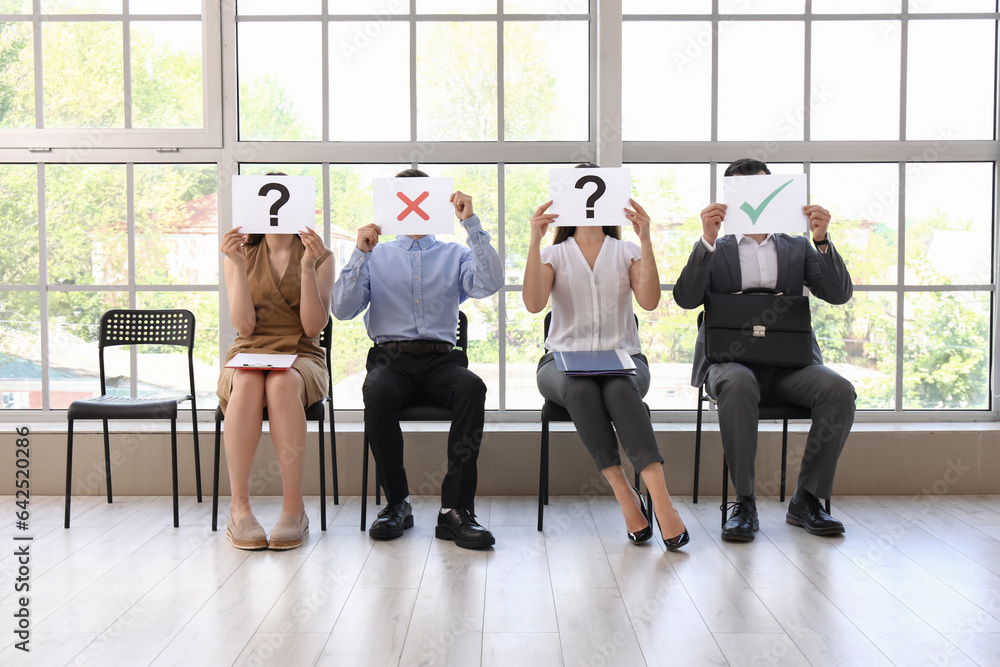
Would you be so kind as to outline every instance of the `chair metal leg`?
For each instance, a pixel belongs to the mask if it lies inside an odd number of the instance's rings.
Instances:
[[[221,428],[221,421],[217,418],[215,421],[215,438],[214,459],[213,482],[212,524],[212,532],[217,531],[218,524],[219,479]]]
[[[787,417],[783,422],[782,446],[781,459],[780,488],[780,501],[784,503],[785,499],[787,458],[788,421]]]
[[[700,470],[701,438],[702,434],[703,414],[703,402],[701,392],[699,388],[699,396],[697,414],[697,420],[694,459],[693,501],[694,505],[698,503],[698,497]]]
[[[330,454],[333,478],[333,488],[334,504],[339,506],[339,489],[336,444],[336,432],[334,410],[331,402],[330,407]]]
[[[540,450],[539,471],[538,512],[537,523],[537,531],[543,531],[543,524],[544,506],[547,493],[547,468],[549,437],[549,421],[543,415],[542,420]]]
[[[70,526],[71,486],[72,474],[73,433],[73,420],[68,420],[67,435],[67,449],[66,482],[65,504],[64,515],[64,528],[68,529]]]
[[[728,466],[724,455],[723,476],[723,490],[721,510],[722,514],[721,524],[720,527],[724,526],[726,521],[726,507],[728,503]]]
[[[367,493],[367,489],[369,462],[369,448],[367,434],[363,434],[363,454],[361,502],[361,511],[360,530],[364,532],[366,525]]]
[[[109,503],[113,502],[110,456],[109,433],[108,419],[103,420],[103,430],[106,472],[107,498]]]
[[[179,527],[179,510],[178,487],[177,453],[176,432],[176,418],[171,419],[171,457],[172,467],[173,499],[173,508],[174,528]]]
[[[322,414],[318,420],[319,448],[320,491],[321,499],[320,512],[321,510],[321,528],[324,532],[327,528],[326,499],[326,476],[325,457],[324,426],[324,420]]]
[[[194,458],[196,477],[197,500],[200,504],[203,500],[202,495],[202,482],[200,460],[200,444],[197,413],[196,406],[192,399],[192,422],[194,445]]]

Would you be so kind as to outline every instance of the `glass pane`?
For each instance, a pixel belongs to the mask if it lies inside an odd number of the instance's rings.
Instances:
[[[639,331],[643,352],[649,360],[651,376],[650,388],[644,400],[652,410],[693,410],[697,408],[697,389],[691,386],[691,380],[694,346],[697,335],[697,314],[700,309],[686,310],[679,307],[670,295],[669,290],[665,290],[655,311],[645,311],[634,303],[633,307],[639,319]],[[658,252],[657,260],[660,265],[660,257]],[[661,267],[661,281],[664,272]]]
[[[588,138],[589,102],[589,23],[582,21],[505,22],[504,31],[504,115],[505,140],[566,141],[584,141]]]
[[[496,14],[496,0],[416,0],[416,10],[418,14]]]
[[[202,47],[201,23],[193,21],[171,21],[141,22],[131,22],[132,126],[139,128],[199,128],[203,126]]]
[[[50,284],[67,285],[107,284],[112,285],[129,284],[127,207],[126,202],[126,170],[124,165],[48,165],[45,169],[46,228],[48,251],[48,279]]]
[[[39,246],[37,200],[37,168],[33,165],[1,165],[0,170],[0,236],[4,241],[0,246],[0,283],[5,285],[22,284],[39,284]]]
[[[198,409],[213,409],[219,404],[216,392],[219,373],[219,295],[215,292],[138,292],[137,297],[138,308],[148,309],[188,309],[194,314],[196,323],[194,357],[195,386]],[[190,392],[186,348],[179,346],[159,346],[143,345],[137,347],[138,397],[168,397],[186,394]],[[181,405],[181,410],[190,408],[190,403]]]
[[[844,259],[855,285],[874,284],[897,284],[898,248],[899,170],[896,164],[865,163],[859,164],[815,164],[811,165],[810,201],[826,208],[831,212],[832,220],[829,231],[839,253]]]
[[[811,140],[893,140],[899,138],[900,32],[900,21],[818,21],[813,24],[812,43]],[[845,44],[852,44],[850,49],[840,48]]]
[[[509,292],[505,294],[506,318],[505,341],[506,339],[505,404],[507,410],[540,410],[544,402],[538,390],[536,380],[536,371],[539,358],[544,354],[543,321],[548,308],[537,314],[529,313],[524,306],[521,292]]]
[[[124,114],[123,36],[121,22],[47,22],[42,25],[42,54],[44,121],[45,127],[124,127]]]
[[[711,128],[711,75],[713,34],[710,22],[679,21],[675,22],[627,22],[623,24],[623,139],[628,140],[709,140]],[[650,85],[650,72],[656,70],[656,85]],[[641,90],[641,99],[635,95]]]
[[[709,165],[687,164],[627,164],[631,168],[634,198],[650,215],[652,236],[661,283],[671,285],[679,275],[695,243],[702,234],[700,211],[710,204],[709,183],[710,176]],[[631,229],[623,229],[623,238],[637,242],[637,238]]]
[[[986,284],[991,282],[992,253],[993,169],[990,163],[912,163],[907,165],[906,180],[906,283],[926,285],[945,284]]]
[[[565,16],[570,15],[589,14],[589,0],[504,0],[504,12],[508,14],[544,14]]]
[[[131,14],[180,14],[201,15],[201,0],[173,0],[168,3],[158,0],[129,0],[129,10]]]
[[[34,108],[34,85],[33,32],[31,23],[23,22],[0,23],[0,58],[3,64],[0,68],[0,128],[31,128],[35,127]]]
[[[304,15],[321,13],[321,0],[287,0],[277,3],[272,0],[238,0],[236,6],[238,15]],[[336,12],[334,5],[343,4],[334,0],[330,2],[330,12]],[[359,2],[351,2],[351,6],[356,6]]]
[[[420,23],[417,27],[417,99],[418,139],[424,141],[495,141],[497,137],[497,39],[495,22],[488,21],[469,23],[451,22],[447,23],[435,22]]]
[[[291,22],[242,22],[237,25],[238,39],[240,140],[291,141],[320,140],[322,127],[322,88],[321,27],[319,23]]]
[[[909,13],[931,13],[992,12],[997,11],[997,0],[909,0]]]
[[[711,14],[711,0],[623,0],[622,6],[624,14]]]
[[[751,1],[745,0],[719,0],[719,15],[736,14],[796,14],[803,13],[805,5],[804,0],[755,0]],[[774,56],[770,52],[769,57]]]
[[[219,254],[217,172],[215,165],[162,164],[158,165],[135,165],[134,170],[135,193],[134,198],[135,214],[136,280],[138,284],[183,285],[213,285],[219,282]]]
[[[42,359],[40,343],[40,295],[35,292],[0,292],[0,409],[39,409],[43,408],[41,379],[42,371]]]
[[[98,346],[100,317],[111,308],[128,308],[128,295],[122,292],[50,292],[48,297],[49,311],[49,343],[48,356],[50,379],[50,408],[66,409],[73,400],[96,397],[100,395]],[[106,349],[105,360],[109,395],[130,396],[130,355],[127,347],[115,347]]]
[[[281,173],[291,176],[311,176],[314,180],[316,197],[314,225],[318,234],[323,235],[324,224],[323,179],[322,166],[317,164],[241,164],[239,172],[242,175],[264,175],[270,173]],[[216,243],[215,252],[218,252],[218,243]]]
[[[942,139],[947,141],[959,139],[992,139],[994,135],[994,84],[996,60],[996,20],[952,20],[948,21],[913,21],[909,23],[907,94],[907,139]]]
[[[720,22],[719,61],[719,140],[801,140],[803,136],[804,28],[801,22],[766,22]],[[766,57],[747,57],[748,45],[766,45]]]
[[[330,139],[336,141],[407,141],[410,136],[409,24],[401,22],[375,24],[356,22],[331,22],[329,26],[330,36]],[[364,104],[359,103],[357,91],[364,91]],[[374,86],[370,83],[376,81],[380,85]]]
[[[31,14],[33,10],[32,7],[32,0],[0,0],[0,14]]]
[[[504,236],[506,280],[508,284],[521,284],[528,252],[530,236],[530,217],[537,208],[549,200],[549,170],[553,168],[564,168],[571,165],[558,164],[544,165],[516,165],[506,164],[505,169],[505,181],[504,204],[505,213]],[[542,242],[542,248],[551,242],[553,233],[550,228],[548,236]]]
[[[812,12],[816,14],[843,14],[852,13],[856,14],[869,13],[897,13],[901,11],[901,0],[812,0]]]
[[[458,164],[454,165],[436,164],[425,164],[420,168],[431,176],[453,177],[455,189],[471,196],[473,200],[473,209],[481,221],[484,230],[491,234],[491,245],[499,251],[499,222],[497,216],[498,205],[497,190],[497,168],[495,164],[478,165]],[[467,233],[455,217],[454,234],[439,234],[434,237],[444,242],[454,242],[464,246],[467,242]]]
[[[499,410],[499,376],[498,311],[499,295],[494,295],[483,299],[470,299],[461,304],[460,309],[468,317],[468,329],[469,347],[467,351],[469,362],[469,368],[483,380],[487,388],[485,407],[488,410]]]
[[[122,12],[122,0],[41,0],[41,13],[46,14],[101,14],[105,13],[118,14]]]
[[[931,292],[906,294],[904,318],[904,409],[989,409],[990,292]]]
[[[853,383],[857,394],[857,408],[862,409],[893,409],[895,405],[895,379],[896,297],[894,293],[855,291],[851,300],[845,305],[832,305],[812,296],[810,302],[812,323],[826,365]]]
[[[409,15],[409,0],[328,0],[328,12],[332,15],[357,15],[362,14],[382,16],[395,15]],[[259,3],[269,7],[274,3],[269,0],[256,0],[255,4]]]
[[[357,231],[360,227],[373,223],[373,211],[372,183],[374,178],[388,178],[406,169],[411,168],[409,164],[386,165],[368,164],[366,165],[330,165],[331,219],[331,249],[336,255],[338,272],[344,266],[356,246]],[[428,172],[432,175],[441,175],[434,172]]]

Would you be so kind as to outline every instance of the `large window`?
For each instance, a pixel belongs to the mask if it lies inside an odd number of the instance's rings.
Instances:
[[[827,362],[856,384],[863,419],[947,418],[988,420],[996,415],[990,381],[995,371],[997,167],[997,5],[995,1],[861,0],[662,1],[514,0],[262,0],[153,2],[149,0],[0,0],[0,392],[0,411],[58,419],[71,400],[97,392],[96,322],[111,307],[187,307],[198,317],[196,369],[200,408],[213,409],[219,362],[234,334],[220,277],[219,234],[232,226],[230,176],[276,171],[315,177],[317,225],[340,268],[353,250],[357,228],[372,221],[371,181],[413,166],[447,177],[470,195],[505,264],[506,282],[498,295],[462,305],[470,320],[470,364],[486,380],[491,420],[532,419],[542,403],[533,376],[542,348],[542,314],[528,314],[520,300],[531,212],[548,198],[548,169],[589,161],[631,167],[634,197],[650,211],[664,298],[654,312],[638,310],[642,342],[654,372],[648,400],[657,420],[690,419],[697,402],[690,380],[697,312],[678,308],[669,292],[701,230],[699,211],[721,197],[721,173],[730,160],[750,156],[767,161],[775,173],[806,173],[811,201],[833,211],[831,235],[855,279],[855,297],[844,307],[813,300],[813,321]],[[334,402],[348,420],[359,416],[367,336],[361,317],[335,325]],[[111,358],[112,391],[134,396],[173,391],[187,382],[154,349]]]

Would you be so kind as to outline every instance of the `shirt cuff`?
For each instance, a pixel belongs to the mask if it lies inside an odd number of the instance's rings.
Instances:
[[[353,269],[364,265],[368,260],[370,258],[371,252],[365,253],[355,246],[345,266],[345,269]]]
[[[703,235],[700,240],[708,252],[713,252],[714,254],[716,248],[714,242],[713,244],[709,244]]]

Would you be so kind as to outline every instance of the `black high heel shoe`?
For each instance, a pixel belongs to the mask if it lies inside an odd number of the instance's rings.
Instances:
[[[668,539],[663,536],[662,528],[657,518],[657,525],[660,530],[663,541],[668,551],[676,551],[687,544],[690,540],[689,531],[685,528],[683,532],[679,535]],[[674,510],[676,515],[676,510]]]
[[[641,494],[635,487],[631,487],[636,491],[642,513],[647,519],[647,526],[641,530],[635,533],[627,532],[628,538],[633,544],[637,544],[648,541],[652,537],[653,533],[652,527],[648,520],[648,516],[649,514]]]

